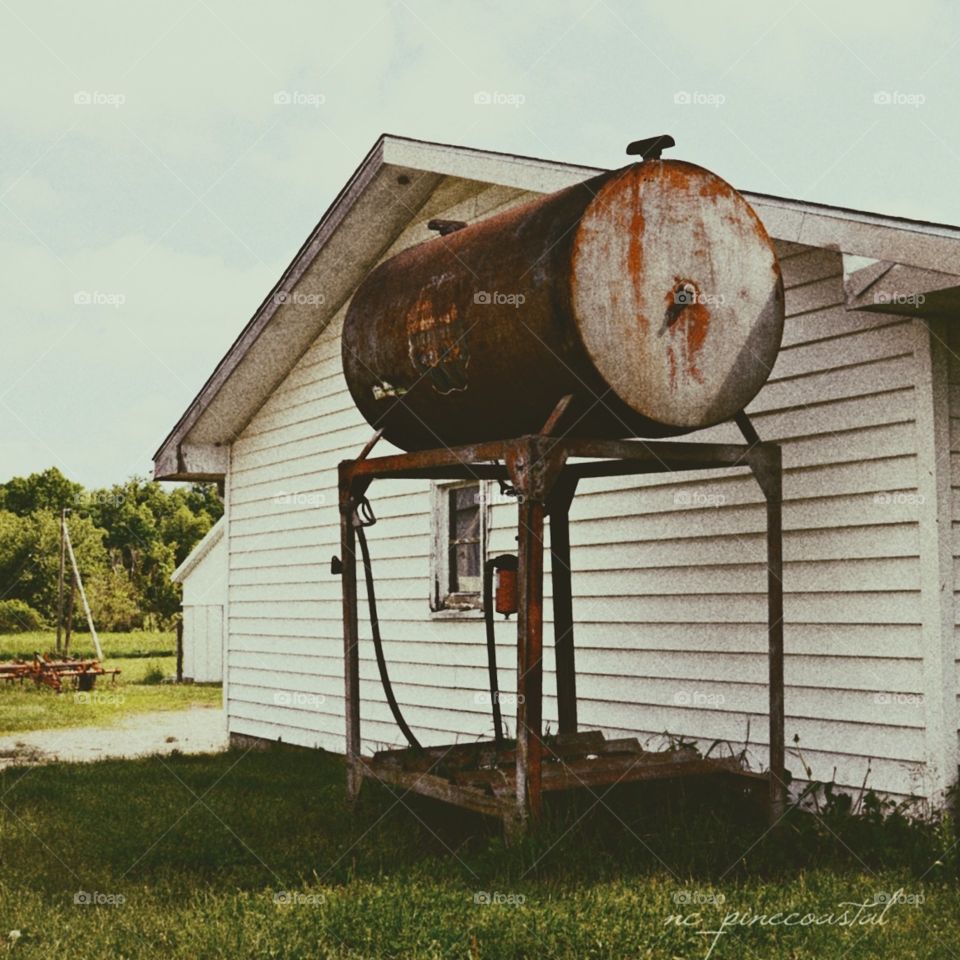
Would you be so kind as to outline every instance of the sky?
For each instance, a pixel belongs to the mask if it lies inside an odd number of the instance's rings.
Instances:
[[[669,155],[706,165],[738,188],[960,225],[960,4],[934,0],[892,2],[631,2],[627,0],[542,0],[472,3],[461,0],[372,0],[252,3],[168,0],[161,4],[0,0],[0,283],[4,296],[0,342],[0,481],[53,466],[90,488],[150,474],[154,452],[381,132],[603,167],[621,166],[628,141],[667,132],[678,142]]]

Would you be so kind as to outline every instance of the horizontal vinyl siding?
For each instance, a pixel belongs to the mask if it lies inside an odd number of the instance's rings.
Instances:
[[[912,339],[908,321],[844,311],[839,254],[789,245],[783,259],[789,318],[776,370],[749,410],[760,436],[783,442],[787,740],[792,747],[795,735],[814,776],[860,787],[871,756],[870,786],[900,794],[917,790],[923,753],[917,528]],[[749,744],[755,766],[766,766],[766,619],[765,510],[750,474],[712,471],[678,476],[592,480],[582,484],[571,513],[580,721],[615,735],[637,734],[658,744],[664,733]],[[315,343],[234,444],[230,485],[230,728],[235,732],[342,750],[344,722],[339,578],[329,573],[329,557],[340,552],[336,486],[337,461],[354,456],[372,432],[354,409],[340,371],[339,316]],[[429,615],[430,494],[426,482],[375,482],[369,493],[380,522],[369,531],[387,659],[406,718],[428,744],[489,735],[492,723],[481,696],[487,680],[481,617],[436,618]],[[361,584],[361,694],[365,749],[400,742],[379,686]],[[515,505],[493,493],[490,552],[515,551]],[[515,192],[487,191],[442,214],[468,220],[517,201]],[[514,689],[515,622],[496,626],[502,689]],[[545,720],[556,727],[548,576]],[[727,424],[687,439],[740,441],[737,430]],[[399,240],[396,249],[423,238],[422,223]],[[795,775],[803,770],[793,754],[787,760]]]
[[[948,362],[947,367],[950,446],[951,516],[951,535],[954,573],[953,580],[955,617],[957,622],[954,632],[958,683],[957,696],[960,701],[960,334],[952,324],[947,326],[947,338],[946,342]]]

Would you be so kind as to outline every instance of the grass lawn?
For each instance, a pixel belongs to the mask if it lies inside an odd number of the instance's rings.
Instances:
[[[99,678],[94,691],[85,695],[66,688],[60,696],[45,686],[36,687],[33,682],[0,684],[0,735],[60,727],[104,725],[114,723],[130,714],[158,710],[182,709],[195,704],[220,705],[222,692],[219,686],[178,685],[158,682],[161,678],[175,675],[176,663],[174,634],[136,632],[127,634],[103,634],[100,639],[105,655],[104,667],[122,670],[115,680],[107,676]],[[55,635],[51,633],[0,635],[0,659],[30,658],[34,651],[47,652],[54,648]],[[94,655],[89,634],[75,634],[71,652],[81,655]]]
[[[635,786],[552,804],[539,835],[508,851],[492,825],[447,807],[366,784],[355,813],[343,801],[343,762],[331,754],[277,748],[269,751],[11,769],[0,777],[0,941],[22,958],[357,958],[784,958],[817,960],[956,957],[960,939],[960,905],[950,831],[918,828],[898,819],[881,825],[828,814],[820,819],[793,815],[773,834],[741,798],[713,786]],[[808,913],[820,922],[798,925]]]
[[[134,631],[126,633],[98,633],[105,658],[116,658],[174,656],[176,648],[175,634],[171,631]],[[41,631],[10,634],[0,634],[0,660],[9,660],[19,658],[32,658],[34,652],[51,653],[55,650],[56,631]],[[95,653],[90,633],[85,632],[74,632],[71,637],[71,655],[94,657]]]

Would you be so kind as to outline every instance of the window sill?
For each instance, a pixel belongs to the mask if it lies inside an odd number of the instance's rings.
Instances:
[[[431,619],[443,620],[452,619],[466,619],[477,620],[483,618],[483,610],[481,605],[465,605],[461,607],[444,607],[430,610]]]

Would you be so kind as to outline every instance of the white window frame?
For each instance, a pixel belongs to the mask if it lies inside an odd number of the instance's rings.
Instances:
[[[458,593],[450,590],[449,562],[449,492],[453,489],[477,485],[479,504],[481,584],[482,580],[482,568],[487,556],[488,514],[490,501],[488,481],[471,481],[436,482],[431,483],[431,543],[430,566],[430,609],[435,617],[448,617],[473,616],[482,611],[482,589],[476,593]]]

